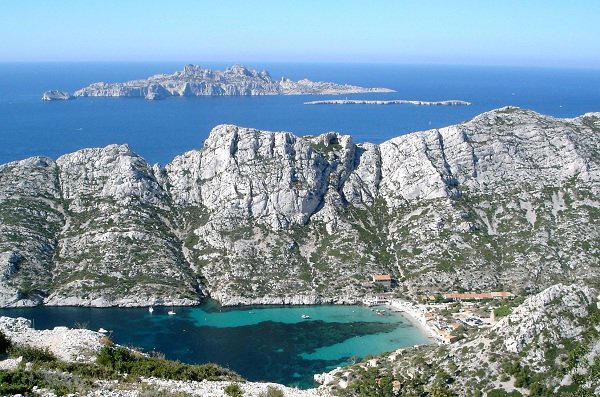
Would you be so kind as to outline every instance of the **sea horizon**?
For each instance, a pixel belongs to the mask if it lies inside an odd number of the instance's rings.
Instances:
[[[463,100],[472,102],[472,106],[450,107],[430,107],[406,105],[382,106],[315,106],[302,105],[307,100],[341,98],[329,95],[210,97],[172,97],[162,101],[148,101],[138,98],[78,98],[72,101],[45,103],[40,100],[42,93],[50,88],[72,91],[98,81],[119,82],[146,77],[159,73],[170,73],[183,68],[183,63],[108,62],[56,63],[0,63],[0,118],[5,121],[0,128],[0,164],[36,156],[57,157],[80,149],[127,143],[131,149],[151,163],[167,164],[176,156],[198,148],[214,126],[221,124],[232,124],[269,131],[288,131],[300,136],[334,131],[352,136],[354,141],[377,143],[408,133],[457,124],[489,110],[511,105],[529,109],[556,117],[575,117],[588,112],[599,110],[600,94],[594,87],[600,86],[600,71],[580,69],[468,66],[320,63],[246,63],[246,67],[266,69],[275,80],[283,76],[296,80],[304,78],[373,87],[385,87],[395,89],[394,93],[347,94],[348,99]],[[221,69],[232,65],[226,62],[200,64],[205,67]]]

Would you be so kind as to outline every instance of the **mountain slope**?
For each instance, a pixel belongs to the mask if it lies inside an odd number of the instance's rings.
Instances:
[[[404,294],[410,295],[456,289],[506,289],[534,291],[560,281],[581,280],[594,285],[598,282],[600,191],[600,114],[594,112],[574,119],[558,119],[516,108],[504,108],[485,113],[459,125],[404,135],[378,145],[353,143],[351,137],[330,132],[316,137],[298,137],[286,132],[274,133],[228,125],[215,127],[201,149],[180,155],[165,167],[151,166],[124,146],[82,150],[57,159],[35,158],[0,166],[0,264],[3,274],[0,285],[2,305],[32,303],[44,298],[50,304],[135,305],[154,301],[191,303],[208,294],[226,304],[295,302],[352,301],[370,289],[365,284],[371,273],[392,273]]]

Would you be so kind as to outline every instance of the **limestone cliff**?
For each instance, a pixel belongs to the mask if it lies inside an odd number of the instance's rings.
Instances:
[[[485,113],[459,125],[404,135],[379,145],[354,143],[351,137],[332,132],[315,137],[299,137],[287,132],[268,132],[228,125],[215,127],[201,149],[184,153],[165,166],[151,166],[125,146],[112,145],[102,149],[84,149],[55,160],[34,158],[0,166],[0,299],[2,306],[45,302],[50,304],[129,305],[196,302],[207,294],[229,304],[240,302],[350,302],[369,290],[365,283],[372,272],[392,273],[406,295],[456,289],[504,289],[536,291],[555,282],[577,280],[595,284],[598,280],[600,189],[600,114],[594,113],[571,119],[558,119],[516,108],[504,108]]]

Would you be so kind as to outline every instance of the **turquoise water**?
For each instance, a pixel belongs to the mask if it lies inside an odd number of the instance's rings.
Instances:
[[[157,351],[165,353],[166,357],[192,363],[214,362],[234,370],[249,380],[263,380],[304,387],[313,387],[313,375],[348,363],[356,358],[429,342],[426,336],[399,313],[387,312],[383,317],[368,308],[360,306],[313,306],[249,307],[233,309],[222,309],[212,303],[199,307],[175,307],[176,316],[167,316],[169,308],[157,307],[151,315],[147,309],[104,308],[42,307],[18,309],[0,309],[0,315],[20,316],[32,319],[37,329],[45,329],[60,325],[73,326],[84,323],[90,329],[104,328],[110,330],[115,341],[120,344],[140,347],[147,351]],[[303,319],[301,315],[308,315],[310,319]]]

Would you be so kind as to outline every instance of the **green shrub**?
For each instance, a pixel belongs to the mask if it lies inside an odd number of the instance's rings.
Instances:
[[[459,396],[455,393],[451,391],[444,386],[440,384],[434,386],[432,386],[429,391],[431,397],[457,397]]]
[[[46,386],[45,382],[34,372],[26,372],[21,370],[11,371],[0,370],[0,395],[27,394],[32,390],[33,386]]]
[[[348,390],[351,395],[355,395],[363,397],[387,397],[393,394],[392,380],[393,380],[390,374],[381,375],[377,368],[368,368],[368,369],[357,374],[357,378],[350,384]]]
[[[49,363],[57,361],[57,357],[47,348],[40,348],[31,346],[23,345],[12,345],[9,350],[9,355],[13,357],[18,357],[22,356],[25,361],[35,363]]]
[[[213,364],[192,365],[158,358],[145,356],[140,353],[136,353],[122,347],[115,348],[111,347],[104,347],[98,352],[96,362],[100,367],[120,373],[125,373],[135,377],[155,377],[173,380],[188,380],[192,381],[213,380],[240,380],[241,378],[236,373]]]
[[[282,390],[276,387],[270,386],[268,386],[267,390],[260,393],[258,397],[284,397],[284,394]]]
[[[488,397],[522,397],[521,393],[515,390],[509,393],[504,390],[500,389],[494,389],[490,391],[487,394]]]
[[[503,317],[508,315],[512,313],[512,308],[508,306],[500,306],[494,310],[496,317]]]
[[[243,392],[239,385],[234,383],[227,385],[224,389],[225,394],[230,397],[241,397],[243,396]]]
[[[10,348],[12,344],[11,342],[5,334],[1,331],[0,332],[0,354],[4,354],[7,353]]]

